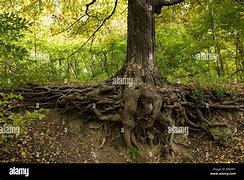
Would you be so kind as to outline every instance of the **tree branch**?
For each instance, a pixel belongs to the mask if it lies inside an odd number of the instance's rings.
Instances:
[[[100,19],[96,16],[91,15],[88,13],[89,9],[89,7],[95,3],[96,1],[97,0],[92,0],[92,2],[91,2],[87,4],[86,3],[86,8],[85,13],[89,18],[92,17],[98,20]]]
[[[242,0],[236,0],[236,2],[243,5],[244,3]]]
[[[68,30],[73,26],[79,22],[83,17],[88,16],[88,20],[90,17],[96,18],[95,19],[99,20],[98,17],[94,16],[88,14],[89,8],[89,7],[95,3],[97,1],[95,0],[91,0],[93,1],[87,4],[86,5],[85,15],[83,15],[81,16],[70,25],[66,28],[58,32],[53,34],[52,36],[55,36],[63,32]],[[80,28],[79,26],[78,30]]]
[[[240,72],[244,72],[244,69],[241,69],[237,70],[228,77],[230,78],[236,74]]]
[[[90,36],[82,46],[78,49],[68,56],[65,58],[67,59],[74,55],[76,53],[82,50],[83,47],[92,39],[101,28],[106,22],[108,20],[112,17],[116,10],[117,6],[118,0],[116,0],[115,3],[113,10],[110,15],[106,17],[103,21],[97,28]],[[92,0],[95,1],[97,0]],[[90,2],[89,4],[91,4]]]
[[[161,12],[161,8],[164,6],[172,6],[179,3],[183,2],[185,0],[154,0],[153,3],[154,9],[154,11],[156,14],[160,14]]]
[[[89,6],[93,5],[96,1],[97,0],[91,0],[93,1],[87,4],[86,5],[86,9],[85,14],[89,16],[88,12],[89,10]]]
[[[70,25],[66,28],[56,33],[52,34],[52,36],[55,36],[59,34],[63,33],[63,32],[68,30],[82,19],[85,15],[83,15],[81,16]]]
[[[167,0],[158,0],[161,6],[171,6],[182,2],[185,0],[169,0],[171,1]]]

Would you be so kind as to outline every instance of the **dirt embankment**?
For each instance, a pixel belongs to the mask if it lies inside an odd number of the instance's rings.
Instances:
[[[1,144],[0,158],[0,162],[51,163],[129,163],[133,162],[138,163],[166,163],[160,155],[160,146],[145,146],[143,152],[134,149],[126,150],[122,140],[120,124],[107,124],[103,122],[92,121],[88,121],[78,118],[72,115],[63,115],[54,110],[50,110],[44,119],[37,122],[36,124],[28,126],[26,134],[12,139],[10,143]],[[244,113],[233,113],[227,112],[222,114],[220,118],[224,119],[229,124],[229,128],[223,131],[223,129],[213,129],[216,133],[216,140],[211,139],[204,131],[196,132],[190,129],[188,135],[179,134],[175,134],[175,138],[174,142],[176,151],[174,162],[187,163],[244,163]]]

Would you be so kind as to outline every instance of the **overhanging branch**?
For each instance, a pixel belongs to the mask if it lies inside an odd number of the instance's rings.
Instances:
[[[185,1],[183,0],[169,0],[171,1],[165,0],[158,0],[161,6],[171,6],[179,3]]]
[[[164,6],[172,6],[179,3],[183,2],[185,0],[154,0],[153,3],[154,9],[154,11],[156,14],[160,14],[161,12],[161,8]]]
[[[90,36],[82,46],[78,49],[68,56],[67,55],[66,59],[69,58],[78,52],[81,51],[84,46],[90,41],[103,26],[106,22],[108,20],[113,16],[116,10],[117,6],[118,0],[116,0],[115,3],[113,10],[110,14],[111,15],[107,16],[97,28]]]
[[[55,36],[63,32],[68,30],[80,21],[83,17],[88,16],[88,20],[90,17],[96,18],[95,19],[99,20],[98,17],[91,15],[87,12],[89,12],[89,7],[95,3],[97,1],[95,0],[91,0],[93,1],[85,5],[86,7],[85,14],[81,16],[70,25],[66,28],[62,30],[57,33],[56,33],[51,36]],[[88,21],[87,19],[86,23]]]
[[[89,16],[88,11],[89,11],[89,7],[95,3],[97,1],[95,0],[91,0],[93,1],[87,4],[86,5],[86,9],[85,14]]]

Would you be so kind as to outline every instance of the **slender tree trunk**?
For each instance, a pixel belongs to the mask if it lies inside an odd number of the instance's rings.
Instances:
[[[241,32],[239,32],[237,33],[236,46],[236,68],[238,72],[239,70],[238,74],[241,79],[243,79],[243,76],[240,74],[244,74],[240,71],[243,70],[244,70],[244,48],[243,37],[242,39],[243,35],[242,37]]]
[[[209,11],[211,24],[212,38],[214,42],[215,53],[216,53],[218,58],[217,59],[217,70],[218,76],[223,76],[225,74],[224,69],[224,63],[221,53],[220,43],[219,45],[216,35],[215,28],[214,16],[212,11],[210,7],[210,4],[209,6]]]
[[[239,33],[237,33],[236,38],[236,50],[235,65],[235,69],[236,67],[235,71],[237,72],[236,75],[239,80],[240,75],[240,71],[239,73],[240,67],[240,63],[239,48],[240,40]]]

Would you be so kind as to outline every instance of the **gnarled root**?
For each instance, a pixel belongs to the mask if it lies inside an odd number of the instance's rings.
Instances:
[[[124,88],[118,85],[112,85],[110,81],[95,85],[77,86],[72,87],[68,86],[55,86],[51,87],[45,86],[33,86],[20,89],[16,91],[24,96],[24,102],[19,106],[12,107],[4,110],[3,112],[17,108],[36,108],[36,103],[38,103],[40,108],[64,108],[68,111],[73,111],[79,116],[84,116],[87,120],[92,119],[96,119],[101,121],[122,123],[124,131],[121,131],[123,135],[123,139],[128,149],[135,147],[139,149],[143,149],[143,144],[150,143],[152,148],[161,144],[163,157],[173,157],[175,152],[174,148],[174,133],[169,133],[167,128],[179,125],[188,126],[192,129],[201,131],[202,130],[209,132],[212,127],[227,127],[225,123],[216,120],[214,121],[210,115],[210,108],[225,110],[229,108],[236,111],[243,111],[244,106],[241,100],[235,99],[229,102],[215,103],[210,102],[206,103],[209,106],[204,106],[204,104],[197,103],[187,97],[193,91],[185,86],[174,86],[167,84],[160,84],[160,80],[154,81],[158,83],[146,83],[142,81],[136,83],[131,86]],[[237,104],[233,105],[234,100]],[[209,113],[203,113],[207,111]]]

